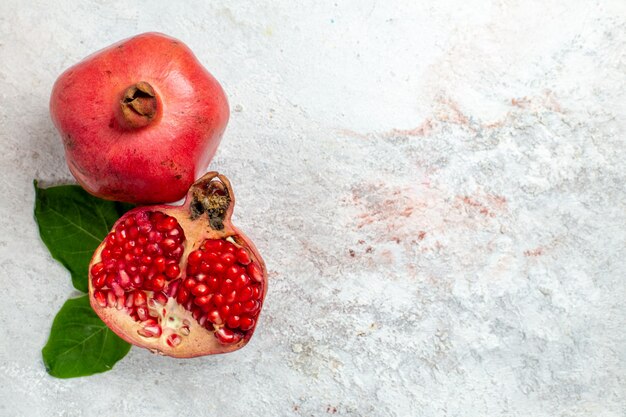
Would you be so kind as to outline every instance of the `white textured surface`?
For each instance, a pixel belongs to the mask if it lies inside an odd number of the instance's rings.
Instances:
[[[624,416],[626,412],[626,314],[625,310],[626,242],[626,3],[622,1],[336,1],[313,2],[151,1],[1,1],[0,6],[0,168],[5,178],[0,184],[0,262],[4,300],[0,305],[0,416],[89,416],[93,415],[264,416]],[[211,167],[230,175],[238,196],[236,219],[263,252],[270,271],[270,287],[259,329],[247,348],[229,355],[177,361],[135,349],[108,374],[60,381],[47,376],[39,355],[55,313],[72,291],[68,273],[50,257],[38,237],[32,214],[34,177],[48,184],[72,181],[46,107],[55,76],[87,54],[120,39],[148,30],[161,31],[184,40],[222,83],[234,109],[225,139]]]

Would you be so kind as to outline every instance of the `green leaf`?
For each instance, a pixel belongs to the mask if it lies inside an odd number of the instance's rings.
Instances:
[[[58,378],[70,378],[90,375],[110,370],[116,362],[123,358],[128,352],[131,346],[112,332],[98,317],[89,304],[88,295],[67,300],[53,321],[49,339],[42,351],[44,363],[49,374]]]
[[[36,194],[34,215],[38,224],[41,238],[48,248],[53,258],[59,261],[70,271],[74,288],[87,293],[88,287],[88,266],[94,251],[105,237],[116,220],[133,206],[129,204],[103,200],[90,195],[78,185],[57,186],[44,189],[38,187],[36,180],[34,184]]]

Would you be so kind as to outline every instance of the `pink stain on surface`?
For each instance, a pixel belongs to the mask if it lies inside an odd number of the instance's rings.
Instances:
[[[463,208],[469,212],[477,213],[487,217],[496,217],[497,213],[502,211],[506,206],[507,201],[503,196],[488,194],[477,194],[473,196],[456,196],[456,207]]]
[[[491,121],[481,121],[479,116],[472,117],[464,112],[457,101],[447,96],[442,96],[435,99],[432,114],[416,127],[410,128],[394,128],[390,130],[364,133],[349,129],[338,129],[338,133],[343,136],[360,139],[385,139],[417,137],[424,137],[436,132],[444,125],[455,125],[474,133],[483,130],[499,129],[505,127],[516,118],[520,112],[528,112],[532,113],[541,111],[559,113],[565,113],[557,99],[555,94],[549,89],[540,94],[509,99],[510,105],[516,109],[504,113],[501,118]]]
[[[543,248],[539,247],[537,247],[537,248],[529,250],[524,251],[524,255],[527,257],[537,257],[542,255],[543,253]]]
[[[439,237],[456,230],[465,230],[469,231],[483,228],[507,211],[507,200],[504,196],[477,191],[470,195],[449,196],[445,193],[428,185],[429,181],[420,181],[414,186],[390,186],[383,183],[368,183],[359,185],[352,190],[352,195],[345,203],[357,209],[354,224],[355,229],[368,233],[372,236],[371,243],[393,243],[411,246],[419,245],[422,250],[441,250],[444,246]]]

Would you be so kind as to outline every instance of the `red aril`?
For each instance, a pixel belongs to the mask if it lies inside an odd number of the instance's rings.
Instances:
[[[120,218],[95,252],[89,267],[89,294],[92,307],[104,322],[117,334],[128,342],[168,356],[191,357],[232,351],[243,347],[250,339],[256,327],[267,289],[267,276],[265,264],[251,241],[230,222],[235,200],[228,178],[211,171],[192,185],[183,206],[150,206],[133,209]]]
[[[229,118],[229,110],[226,97],[220,85],[181,41],[158,33],[145,33],[115,44],[93,54],[65,71],[56,81],[50,98],[50,110],[52,119],[62,138],[69,169],[80,184],[89,192],[101,198],[136,203],[150,203],[171,202],[181,199],[195,179],[205,171],[219,144]]]

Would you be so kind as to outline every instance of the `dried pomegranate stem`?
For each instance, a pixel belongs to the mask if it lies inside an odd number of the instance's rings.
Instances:
[[[124,125],[130,128],[137,128],[144,127],[152,122],[157,114],[158,104],[156,93],[151,85],[145,81],[141,81],[127,88],[120,103]]]

